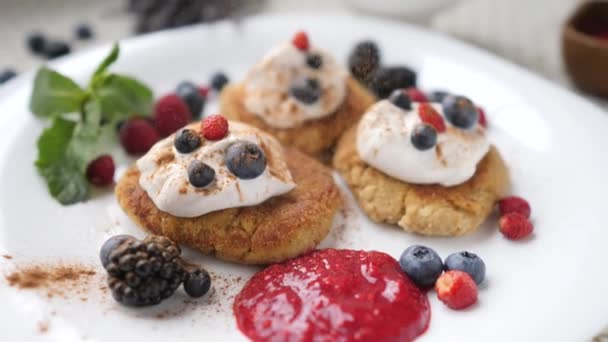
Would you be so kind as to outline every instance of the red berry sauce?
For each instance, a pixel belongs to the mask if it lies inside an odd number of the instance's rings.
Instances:
[[[251,278],[235,299],[233,307],[239,329],[254,341],[411,341],[427,329],[430,319],[430,306],[427,298],[401,270],[397,261],[386,253],[346,250],[326,249],[268,267]]]

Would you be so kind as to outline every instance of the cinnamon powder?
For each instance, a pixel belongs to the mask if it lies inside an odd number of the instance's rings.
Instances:
[[[18,265],[13,271],[5,275],[5,279],[9,286],[21,289],[30,289],[34,290],[38,289],[47,291],[47,297],[51,298],[57,295],[65,295],[67,291],[82,293],[89,285],[90,279],[97,274],[92,266],[77,264],[44,264],[36,263],[32,264]]]

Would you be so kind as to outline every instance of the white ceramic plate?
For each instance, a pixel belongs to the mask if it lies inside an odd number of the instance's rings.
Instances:
[[[497,229],[496,217],[492,217],[474,234],[461,238],[427,238],[404,233],[397,228],[370,223],[350,198],[345,211],[337,217],[334,230],[322,246],[385,251],[397,258],[403,249],[414,243],[432,246],[443,256],[465,249],[478,253],[487,262],[487,281],[480,291],[480,303],[468,311],[450,311],[430,293],[432,316],[430,328],[420,341],[466,340],[471,341],[579,341],[589,339],[608,323],[608,295],[605,290],[608,280],[607,253],[608,233],[604,221],[608,188],[608,117],[600,109],[576,96],[495,57],[445,37],[408,26],[378,20],[332,15],[298,15],[254,18],[237,27],[229,22],[207,27],[194,27],[123,41],[123,53],[115,69],[133,74],[154,86],[157,95],[171,90],[182,79],[205,81],[214,70],[225,69],[236,80],[273,45],[289,38],[296,29],[306,28],[315,44],[327,48],[344,60],[353,43],[365,37],[379,41],[386,63],[406,63],[418,69],[421,88],[441,88],[466,94],[485,107],[490,125],[489,137],[499,147],[512,171],[513,192],[530,199],[536,231],[532,239],[518,243],[505,240]],[[14,256],[13,260],[0,259],[3,272],[22,262],[46,260],[98,264],[97,251],[102,242],[111,235],[124,232],[142,235],[121,213],[110,191],[98,193],[88,202],[63,208],[52,199],[33,166],[36,138],[46,123],[35,119],[26,108],[32,81],[29,73],[0,91],[0,253]],[[37,340],[74,341],[85,339],[99,341],[184,341],[243,340],[231,315],[232,297],[256,269],[225,263],[187,251],[187,255],[205,263],[216,274],[214,295],[194,303],[184,303],[185,295],[179,294],[157,307],[138,310],[123,308],[94,286],[85,303],[77,298],[49,299],[37,291],[19,291],[0,281],[0,320],[3,341]],[[83,82],[109,48],[105,46],[52,63],[57,68]],[[117,148],[115,155],[126,166],[129,161]]]

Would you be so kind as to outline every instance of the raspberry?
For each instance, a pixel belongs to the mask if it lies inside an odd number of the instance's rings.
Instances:
[[[223,116],[219,115],[212,115],[207,117],[202,121],[201,128],[202,133],[204,137],[209,140],[219,140],[223,138],[227,135],[228,131],[228,122]]]
[[[207,98],[209,91],[209,87],[205,86],[199,86],[198,91],[199,89],[199,93],[203,98]]]
[[[500,231],[505,237],[511,240],[519,240],[524,238],[531,234],[533,230],[533,226],[528,218],[516,212],[512,212],[504,215],[499,219],[499,223]]]
[[[89,163],[86,173],[88,181],[93,184],[99,186],[106,186],[112,184],[115,170],[115,165],[113,160],[111,156],[106,154],[107,155],[102,155],[97,158]]]
[[[413,87],[408,87],[405,91],[410,98],[415,102],[428,102],[428,100],[426,96],[422,91],[417,88]]]
[[[421,120],[426,123],[432,126],[436,129],[438,133],[446,132],[446,127],[443,119],[431,105],[427,103],[421,103],[418,108],[419,115]]]
[[[450,270],[441,275],[438,279],[435,285],[435,289],[439,300],[440,300],[450,308],[456,310],[467,308],[477,302],[478,292],[476,284],[469,274],[465,272],[457,270]]]
[[[159,136],[157,132],[150,122],[142,118],[131,118],[120,127],[120,141],[125,150],[130,154],[134,155],[146,153],[159,139]]]
[[[478,121],[481,126],[485,128],[487,128],[487,120],[485,114],[485,112],[481,107],[477,106],[477,110],[479,115]]]
[[[531,208],[528,202],[524,199],[520,197],[516,196],[508,196],[499,200],[498,205],[501,215],[503,215],[514,212],[518,213],[528,218],[530,217],[531,213]]]
[[[293,45],[300,50],[305,51],[309,49],[309,40],[307,34],[303,31],[298,31],[294,36],[292,40]]]
[[[170,94],[164,96],[157,101],[154,111],[154,120],[155,126],[159,134],[163,137],[168,136],[187,124],[192,120],[192,114],[183,100],[178,96],[174,94]]]

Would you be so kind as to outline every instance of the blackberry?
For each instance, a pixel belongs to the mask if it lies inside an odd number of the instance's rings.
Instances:
[[[28,47],[32,53],[37,54],[42,54],[45,48],[46,43],[46,39],[44,35],[39,32],[35,32],[30,34],[27,38],[27,43]]]
[[[186,275],[180,258],[181,250],[179,246],[168,238],[160,236],[149,236],[142,241],[132,238],[114,239],[102,254],[102,262],[105,254],[109,252],[107,262],[104,267],[108,273],[108,284],[113,296],[118,302],[130,306],[141,306],[154,305],[171,296],[184,280]],[[113,250],[109,251],[112,246]]]
[[[383,67],[377,70],[372,77],[370,85],[371,90],[380,98],[386,98],[390,96],[392,92],[396,89],[414,87],[416,84],[416,73],[407,67],[403,66],[395,66],[391,67]]]
[[[87,40],[92,38],[94,34],[92,29],[90,25],[86,23],[80,23],[75,27],[74,32],[77,39],[83,40]]]
[[[366,83],[370,81],[373,74],[380,66],[381,58],[379,49],[375,42],[367,40],[357,43],[348,58],[348,65],[352,75],[361,82]]]
[[[48,59],[52,59],[56,58],[61,57],[70,53],[71,49],[69,45],[65,42],[59,41],[48,41],[45,45],[42,54]]]

